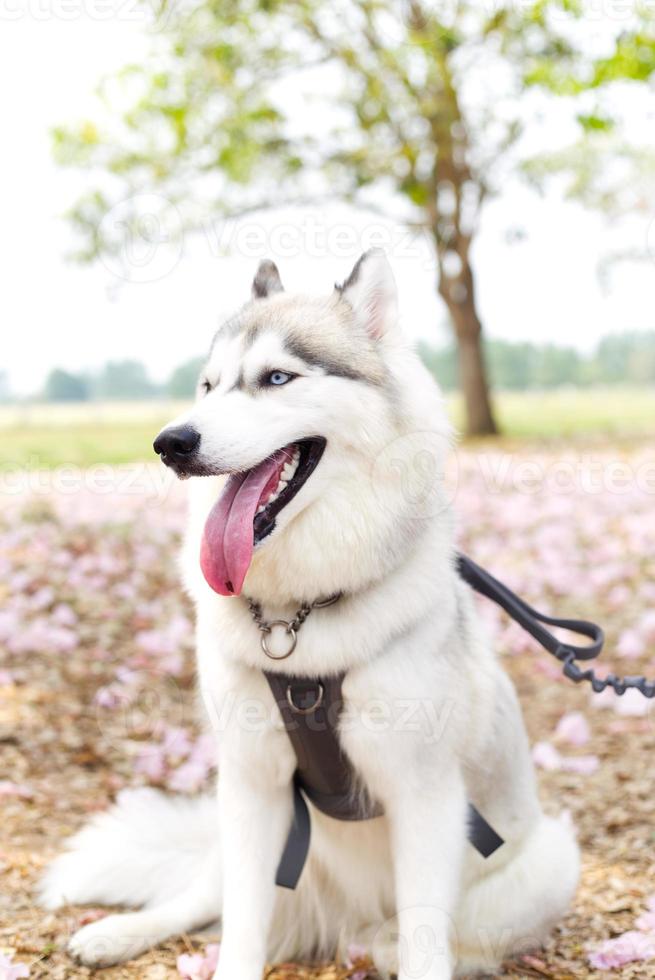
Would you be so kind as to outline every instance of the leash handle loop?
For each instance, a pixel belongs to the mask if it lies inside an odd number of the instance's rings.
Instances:
[[[597,694],[610,687],[619,695],[623,695],[627,689],[635,689],[648,698],[655,698],[655,681],[651,682],[642,676],[629,676],[622,678],[610,673],[604,678],[599,678],[592,668],[582,669],[575,661],[593,659],[601,653],[604,642],[604,632],[599,625],[584,620],[564,619],[548,616],[536,610],[488,572],[466,556],[458,553],[457,566],[460,576],[474,589],[499,605],[545,649],[563,663],[563,674],[576,683],[588,682]],[[578,646],[560,640],[542,624],[563,628],[589,638],[592,642],[585,646]]]
[[[565,662],[569,660],[573,654],[574,659],[592,659],[600,654],[604,642],[604,634],[601,627],[589,621],[559,618],[548,616],[536,610],[488,572],[475,563],[472,559],[460,554],[458,558],[458,569],[461,577],[477,591],[498,604],[548,651],[560,660]],[[541,624],[545,624],[565,629],[588,637],[592,642],[585,646],[578,646],[561,641]]]

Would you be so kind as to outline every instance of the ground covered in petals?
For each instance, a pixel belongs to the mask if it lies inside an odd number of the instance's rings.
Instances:
[[[137,474],[119,471],[108,491],[86,482],[67,490],[47,479],[31,482],[29,496],[8,493],[0,503],[0,870],[0,978],[83,978],[93,973],[71,962],[64,951],[70,932],[103,913],[95,908],[70,908],[53,915],[34,908],[33,887],[46,862],[91,812],[106,807],[120,788],[150,783],[181,793],[195,793],[213,778],[215,750],[196,722],[191,613],[178,585],[176,554],[184,513],[181,489],[142,467]],[[460,520],[462,548],[542,610],[600,620],[608,631],[604,667],[622,674],[655,673],[655,456],[647,446],[535,447],[515,446],[461,449],[450,462],[449,481]],[[595,695],[560,678],[559,667],[487,601],[480,605],[521,696],[547,810],[568,809],[579,830],[584,859],[583,880],[573,909],[544,948],[505,964],[497,976],[511,978],[655,977],[655,883],[654,702]],[[102,977],[158,979],[211,976],[218,936],[182,937],[128,965],[105,970]],[[332,980],[372,977],[364,950],[351,950],[351,963],[307,969],[288,964],[274,966],[268,977]]]

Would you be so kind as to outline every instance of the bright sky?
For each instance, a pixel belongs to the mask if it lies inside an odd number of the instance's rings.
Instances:
[[[413,336],[445,340],[445,313],[434,294],[434,273],[429,248],[394,226],[340,207],[270,214],[219,233],[232,252],[226,257],[217,246],[215,229],[177,246],[163,245],[152,260],[136,255],[139,282],[125,283],[110,266],[82,267],[66,263],[67,230],[60,217],[76,196],[76,178],[56,167],[50,156],[49,127],[79,118],[91,105],[91,95],[98,77],[142,56],[147,46],[143,18],[131,0],[119,3],[109,18],[97,15],[107,8],[90,0],[4,0],[0,14],[0,85],[4,95],[0,193],[2,282],[0,312],[4,340],[1,367],[8,370],[13,390],[23,395],[35,392],[52,366],[74,369],[93,368],[114,357],[143,359],[155,381],[164,379],[176,364],[205,351],[219,318],[246,298],[258,259],[270,254],[278,263],[287,288],[319,291],[344,278],[363,247],[385,243],[398,280],[405,328]],[[651,215],[633,219],[628,228],[612,228],[598,216],[550,195],[542,200],[517,184],[488,206],[475,255],[481,315],[489,336],[570,343],[587,350],[602,332],[655,327],[652,298],[653,263],[620,264],[612,274],[609,292],[601,289],[596,268],[605,254],[628,245],[638,250],[655,241]],[[508,232],[518,227],[526,234],[512,245]]]

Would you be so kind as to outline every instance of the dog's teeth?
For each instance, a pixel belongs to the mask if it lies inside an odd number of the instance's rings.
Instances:
[[[277,486],[264,503],[259,506],[256,513],[260,514],[272,503],[276,500],[279,495],[286,489],[297,468],[300,454],[296,451],[293,456],[282,468]]]
[[[292,459],[286,462],[282,470],[282,478],[288,482],[294,474],[297,468],[299,460],[299,452],[294,452]]]

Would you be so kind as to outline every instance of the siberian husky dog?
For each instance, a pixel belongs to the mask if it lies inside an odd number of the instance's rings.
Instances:
[[[197,609],[197,651],[200,691],[219,746],[218,793],[205,799],[171,798],[153,789],[132,790],[75,837],[45,875],[40,898],[48,908],[89,902],[137,908],[87,925],[73,936],[69,951],[85,964],[99,967],[134,957],[168,937],[221,920],[222,943],[215,980],[261,980],[266,961],[333,957],[356,941],[370,949],[381,975],[439,980],[479,970],[491,973],[503,957],[538,946],[569,905],[577,883],[580,856],[569,820],[544,815],[539,802],[530,751],[516,696],[478,621],[471,593],[455,571],[452,515],[440,470],[450,439],[440,392],[399,331],[395,282],[384,252],[374,249],[361,256],[345,283],[321,298],[286,294],[272,261],[259,265],[249,302],[219,329],[201,375],[195,407],[161,431],[154,445],[165,463],[191,482],[190,519],[183,556],[184,579]],[[275,887],[275,873],[292,819],[292,778],[297,760],[262,670],[314,677],[345,671],[339,741],[359,780],[384,809],[383,817],[344,823],[313,810],[310,855],[295,892]],[[314,609],[298,631],[296,648],[287,659],[268,660],[248,600],[256,602],[265,621],[292,619],[299,607],[337,595],[338,602]],[[490,858],[482,858],[467,840],[467,806],[471,801],[506,842]],[[430,475],[429,493],[416,491],[417,459]],[[268,638],[283,651],[284,629],[276,628]]]

